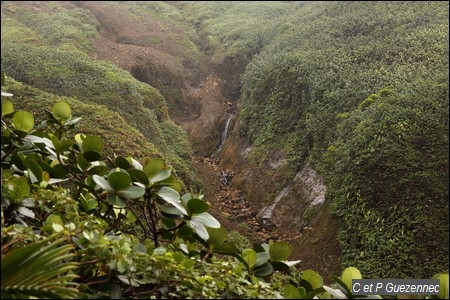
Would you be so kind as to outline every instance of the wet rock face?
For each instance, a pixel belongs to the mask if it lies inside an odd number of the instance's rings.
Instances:
[[[279,202],[285,197],[287,196],[292,188],[292,184],[283,189],[277,196],[274,200],[271,205],[263,207],[258,213],[256,217],[258,221],[263,227],[267,228],[271,228],[275,225],[272,219],[273,214],[274,210]]]
[[[306,201],[310,203],[310,206],[318,205],[319,204],[323,204],[325,200],[326,187],[323,182],[322,178],[317,174],[317,172],[308,165],[307,165],[295,176],[294,181],[299,183],[301,186],[302,192]]]
[[[282,189],[272,202],[271,204],[260,209],[257,215],[257,219],[261,225],[267,228],[278,227],[286,227],[299,230],[305,225],[303,219],[304,211],[310,207],[323,204],[325,200],[326,187],[317,172],[308,165],[307,165],[299,172],[298,172],[289,185]],[[298,224],[297,228],[291,228]]]

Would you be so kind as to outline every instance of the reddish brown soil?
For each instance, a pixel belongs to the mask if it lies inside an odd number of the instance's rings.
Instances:
[[[182,66],[189,60],[189,49],[182,46],[177,38],[183,34],[182,30],[160,20],[138,20],[125,11],[113,5],[107,5],[100,2],[84,2],[80,4],[91,11],[100,23],[100,37],[92,42],[96,50],[93,56],[97,59],[110,62],[128,71],[141,81],[146,82],[159,89],[169,104],[171,118],[185,129],[196,155],[205,156],[211,154],[217,147],[220,141],[220,129],[226,119],[227,101],[221,92],[222,83],[220,78],[214,73],[205,73],[200,77],[200,81],[193,82],[187,78],[193,78],[191,73],[196,71]],[[208,70],[206,58],[204,65],[195,67]]]
[[[290,239],[287,234],[281,234],[277,232],[272,232],[261,227],[255,218],[256,214],[251,208],[250,203],[244,199],[241,191],[237,189],[227,182],[225,178],[222,174],[233,174],[233,170],[221,170],[217,160],[211,158],[195,157],[193,160],[193,164],[203,182],[208,182],[204,189],[205,199],[211,206],[212,214],[229,230],[235,230],[245,236],[251,241],[260,243],[271,239],[275,241],[280,240],[289,241]]]

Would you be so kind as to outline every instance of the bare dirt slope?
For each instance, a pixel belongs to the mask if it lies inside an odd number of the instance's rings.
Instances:
[[[93,41],[95,49],[94,58],[110,62],[128,71],[137,79],[158,88],[168,102],[170,115],[172,119],[186,130],[194,150],[199,155],[205,156],[212,153],[220,143],[220,128],[226,120],[227,99],[222,95],[222,85],[220,77],[216,74],[208,71],[208,59],[192,49],[193,45],[188,39],[189,34],[181,27],[177,27],[165,21],[148,18],[143,20],[132,15],[118,6],[97,2],[91,2],[83,1],[79,5],[90,10],[97,19],[100,25],[100,37]]]
[[[292,239],[288,234],[281,234],[278,232],[272,232],[262,227],[256,219],[256,214],[251,208],[250,202],[246,201],[241,191],[232,186],[231,182],[233,174],[233,170],[224,170],[220,168],[217,160],[211,158],[195,157],[193,160],[193,164],[203,182],[208,183],[204,189],[205,199],[211,206],[213,215],[229,230],[236,230],[253,242],[265,242],[271,239],[275,241],[280,240],[288,241]]]
[[[200,109],[198,117],[182,124],[188,135],[196,155],[205,156],[212,154],[218,146],[220,141],[221,131],[227,117],[226,113],[227,107],[227,99],[221,94],[221,79],[215,74],[209,74],[200,84],[198,87],[188,89],[188,93],[192,100],[199,103]]]

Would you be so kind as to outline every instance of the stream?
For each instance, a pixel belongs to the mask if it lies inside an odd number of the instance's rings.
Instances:
[[[211,156],[211,157],[215,157],[221,153],[222,149],[223,146],[226,140],[228,133],[229,126],[232,118],[233,118],[234,115],[233,114],[229,114],[225,124],[224,130],[222,131],[220,143],[217,149]]]

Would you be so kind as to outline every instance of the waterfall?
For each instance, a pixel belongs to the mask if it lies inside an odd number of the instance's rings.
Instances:
[[[212,157],[220,153],[224,144],[226,140],[229,127],[231,119],[232,119],[233,115],[231,114],[229,114],[228,118],[225,124],[224,130],[222,132],[221,137],[220,144],[217,149],[212,156]]]

